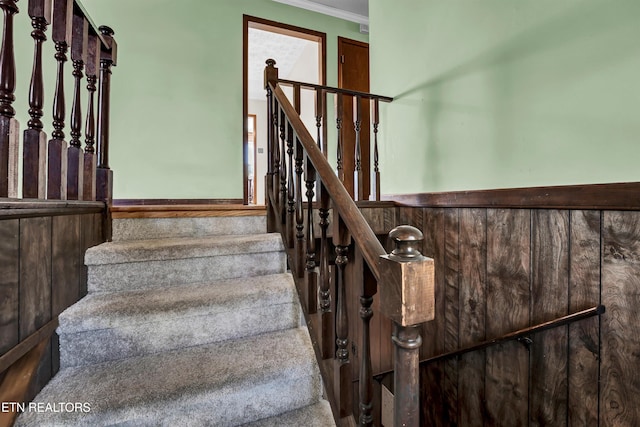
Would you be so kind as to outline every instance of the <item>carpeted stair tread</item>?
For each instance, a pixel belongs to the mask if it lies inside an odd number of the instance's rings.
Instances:
[[[245,424],[241,427],[332,427],[336,426],[329,402],[325,400],[322,400],[317,403],[289,412],[265,419]]]
[[[181,316],[185,317],[228,312],[269,305],[285,304],[296,302],[295,289],[291,275],[287,273],[269,275],[229,279],[216,282],[164,288],[160,291],[156,289],[148,289],[106,293],[89,294],[77,303],[66,310],[59,317],[59,332],[70,333],[155,322],[163,318]]]
[[[113,220],[113,241],[158,239],[177,237],[188,237],[222,235],[252,234],[265,233],[266,229],[266,215],[253,216],[213,217],[200,217],[160,218],[121,218]]]
[[[61,370],[36,398],[34,402],[87,402],[92,406],[89,413],[73,412],[43,413],[27,412],[18,419],[17,426],[76,425],[102,426],[123,423],[127,425],[202,425],[231,426],[268,417],[307,406],[319,400],[321,388],[318,369],[306,328],[298,328],[266,334],[249,340],[229,341],[84,367]]]
[[[264,234],[211,236],[195,238],[172,238],[111,242],[105,243],[88,249],[85,255],[85,264],[89,266],[96,265],[130,263],[149,261],[161,261],[194,258],[202,258],[225,255],[247,254],[277,251],[283,251],[284,247],[279,235],[275,233],[266,233]]]
[[[293,279],[289,273],[229,280],[208,284],[189,285],[158,290],[128,291],[113,293],[91,294],[61,314],[58,331],[60,342],[60,364],[62,368],[91,364],[233,339],[237,339],[279,330],[297,327],[300,323],[300,312]]]

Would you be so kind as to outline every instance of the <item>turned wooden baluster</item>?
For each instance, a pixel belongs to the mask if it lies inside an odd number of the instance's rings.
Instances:
[[[322,134],[322,125],[324,102],[324,97],[325,95],[323,90],[318,87],[315,91],[315,114],[317,133],[317,138],[316,142],[321,151],[323,151]]]
[[[362,338],[360,360],[359,385],[359,411],[360,409],[359,424],[362,426],[371,426],[373,422],[373,385],[371,353],[370,322],[373,315],[373,311],[371,307],[377,288],[377,283],[375,278],[365,263],[363,273],[362,294],[360,298],[360,302],[361,306],[359,312],[362,322]]]
[[[288,247],[293,248],[295,243],[294,234],[294,224],[295,220],[294,216],[295,212],[295,194],[294,171],[294,161],[293,157],[294,151],[294,134],[292,125],[287,121],[287,146],[288,164],[287,187],[287,199],[286,234]]]
[[[273,129],[273,148],[274,152],[273,159],[274,164],[273,167],[273,192],[275,204],[274,209],[278,208],[280,201],[280,157],[281,159],[278,134],[279,135],[278,113],[279,109],[279,102],[273,96],[273,111],[271,119],[271,126]],[[278,216],[278,212],[276,211],[276,219]]]
[[[354,200],[364,200],[368,198],[364,195],[364,177],[362,174],[362,168],[361,159],[362,155],[361,150],[361,125],[362,121],[361,112],[361,96],[353,96],[353,115],[355,135],[355,147],[354,184]]]
[[[113,189],[113,173],[110,169],[109,162],[109,147],[110,109],[110,94],[111,68],[116,65],[117,57],[117,43],[113,37],[114,32],[109,26],[100,26],[99,29],[102,38],[107,44],[106,46],[102,45],[100,53],[100,62],[98,96],[97,129],[97,149],[96,196],[97,200],[104,200],[110,203],[112,199]]]
[[[15,85],[16,74],[13,36],[14,30],[13,21],[15,16],[19,11],[15,0],[2,0],[0,4],[3,14],[2,44],[0,48],[0,197],[17,197],[18,165],[19,161],[18,154],[19,135],[18,122],[14,119],[15,111],[12,105],[15,99]]]
[[[351,365],[349,359],[349,351],[348,347],[349,337],[349,330],[348,311],[346,297],[346,268],[348,261],[348,251],[351,239],[348,229],[339,216],[334,211],[334,225],[333,238],[336,256],[335,262],[336,266],[336,309],[335,318],[336,352],[334,371],[334,394],[339,406],[339,417],[343,418],[352,414],[351,394],[352,386]]]
[[[342,124],[343,120],[343,107],[342,94],[336,92],[334,100],[335,104],[334,106],[335,110],[336,121],[337,137],[337,175],[340,180],[344,185],[343,153],[343,143],[341,133]]]
[[[329,218],[329,213],[330,197],[325,187],[321,183],[320,188],[320,205],[319,210],[321,237],[319,279],[320,284],[319,289],[319,297],[321,313],[321,346],[321,350],[323,359],[328,359],[333,357],[334,353],[334,336],[333,319],[331,312],[330,278],[329,265],[329,242],[327,236],[328,227],[330,223]]]
[[[295,190],[295,214],[296,240],[295,244],[296,270],[297,276],[300,278],[304,278],[305,274],[305,244],[304,239],[305,235],[304,228],[304,212],[303,208],[302,183],[304,152],[302,145],[297,136],[296,135],[295,156],[295,171],[296,175]]]
[[[295,252],[296,273],[299,278],[304,278],[305,270],[305,264],[304,225],[304,219],[302,193],[302,180],[304,153],[302,145],[296,135],[295,154],[295,224],[296,231]],[[301,100],[300,85],[296,84],[293,88],[294,107],[298,115],[301,113]]]
[[[418,427],[419,423],[420,403],[419,376],[419,350],[421,346],[420,324],[434,319],[435,298],[434,293],[434,260],[423,256],[418,249],[422,246],[423,236],[419,229],[404,225],[395,228],[389,233],[389,237],[395,244],[395,248],[390,255],[381,256],[379,266],[383,282],[380,286],[380,311],[393,321],[394,367],[394,420],[396,426]]]
[[[28,10],[33,30],[31,35],[34,40],[34,53],[29,92],[29,116],[28,127],[23,133],[23,198],[33,198],[44,199],[46,195],[46,134],[43,130],[42,120],[44,103],[44,86],[42,56],[42,45],[47,39],[46,30],[51,20],[51,0],[29,0]]]
[[[73,13],[73,0],[54,0],[52,22],[52,38],[55,44],[57,66],[56,83],[53,102],[53,130],[48,147],[47,199],[67,199],[67,174],[68,158],[67,153],[68,149],[64,134],[65,104],[64,79],[64,64],[67,60],[67,54],[68,47],[71,42],[71,36]]]
[[[372,193],[374,200],[378,201],[381,199],[380,178],[379,166],[378,145],[378,137],[379,115],[379,98],[375,98],[371,100],[371,113],[373,126],[374,140],[374,181],[373,183],[374,187]]]
[[[280,148],[281,157],[280,170],[280,198],[281,220],[281,224],[286,226],[287,210],[287,167],[286,144],[286,119],[284,111],[281,109],[279,123],[281,147]]]
[[[306,195],[307,199],[307,215],[306,240],[307,244],[306,249],[306,263],[305,268],[306,274],[307,296],[307,306],[309,314],[315,314],[317,311],[317,299],[318,301],[317,286],[316,259],[316,246],[314,228],[313,201],[316,176],[316,171],[311,161],[307,158],[305,170]]]
[[[74,96],[72,105],[70,125],[70,134],[71,138],[68,153],[67,200],[77,200],[82,198],[84,169],[84,153],[81,147],[82,125],[81,96],[81,80],[83,76],[83,69],[86,58],[88,39],[88,23],[84,16],[74,14],[72,21],[72,34],[71,57],[73,66],[74,86]]]
[[[85,69],[87,78],[87,89],[88,93],[87,106],[87,112],[85,126],[85,144],[83,181],[84,185],[83,194],[83,200],[96,200],[96,172],[95,137],[96,133],[94,100],[95,98],[97,75],[99,71],[100,49],[100,41],[97,35],[93,34],[89,34],[88,38],[87,53],[87,61]]]

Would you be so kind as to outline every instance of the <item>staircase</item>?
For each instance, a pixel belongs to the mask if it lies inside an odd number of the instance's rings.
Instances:
[[[85,256],[88,272],[88,295],[60,315],[60,371],[35,399],[35,403],[87,403],[79,409],[64,405],[45,412],[27,411],[18,418],[17,426],[77,425],[164,426],[335,426],[328,402],[322,399],[322,387],[318,368],[307,330],[302,324],[300,307],[291,275],[285,272],[285,251],[279,235],[265,233],[265,218],[261,216],[235,217],[139,219],[114,219],[114,241],[89,249]]]

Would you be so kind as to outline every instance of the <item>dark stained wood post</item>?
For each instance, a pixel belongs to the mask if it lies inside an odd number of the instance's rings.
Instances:
[[[113,197],[113,173],[109,166],[109,137],[110,115],[110,89],[111,67],[116,65],[117,61],[117,43],[113,37],[114,31],[110,28],[106,26],[100,26],[101,38],[105,41],[106,45],[101,45],[98,96],[98,106],[97,119],[98,123],[97,134],[97,151],[96,190],[96,200],[105,201],[107,207],[103,227],[105,240],[111,241],[111,219],[110,208]]]
[[[274,161],[273,170],[273,188],[272,190],[275,204],[274,206],[275,222],[279,225],[278,219],[279,213],[278,209],[280,202],[280,158],[281,158],[279,142],[279,126],[278,122],[279,114],[279,103],[275,97],[273,97],[273,113],[271,118],[273,131],[273,163]]]
[[[88,22],[82,13],[78,14],[74,13],[72,20],[72,29],[71,58],[73,66],[74,86],[74,96],[72,104],[70,124],[70,133],[71,139],[67,154],[68,159],[67,164],[68,169],[67,182],[67,200],[77,200],[82,199],[83,191],[84,163],[84,153],[81,147],[82,125],[81,92],[81,80],[83,76],[83,70],[87,57],[88,33]]]
[[[362,172],[361,133],[361,125],[362,121],[361,112],[361,96],[353,96],[353,115],[355,135],[355,150],[354,157],[355,161],[354,170],[354,201],[369,199],[364,193],[364,176],[362,176]]]
[[[316,171],[311,161],[307,158],[305,169],[306,197],[307,197],[306,246],[306,261],[305,268],[306,276],[307,300],[308,312],[314,315],[317,311],[317,299],[318,301],[317,286],[316,257],[316,246],[314,230],[313,202],[316,177]]]
[[[280,139],[281,143],[280,148],[281,157],[280,170],[280,175],[279,179],[280,183],[280,218],[282,226],[286,226],[287,210],[287,166],[286,143],[286,117],[284,112],[281,108],[279,115],[279,121]],[[284,236],[287,233],[283,233]]]
[[[316,142],[321,151],[323,151],[322,130],[322,126],[324,106],[324,99],[325,93],[321,88],[316,88],[315,93],[315,114],[317,133],[317,138]]]
[[[55,44],[57,66],[56,83],[53,102],[53,131],[48,146],[47,199],[67,199],[67,145],[64,133],[65,104],[64,85],[64,64],[67,60],[67,52],[71,39],[73,11],[73,0],[54,0],[53,5],[52,28],[52,38]]]
[[[373,127],[374,139],[374,178],[372,194],[374,198],[374,200],[379,201],[381,198],[379,165],[378,142],[379,111],[379,99],[374,97],[371,101],[371,114]]]
[[[277,231],[277,224],[276,219],[277,217],[276,206],[272,205],[270,195],[276,200],[278,186],[275,179],[277,173],[276,156],[278,145],[276,135],[276,123],[274,119],[277,115],[277,108],[273,107],[275,102],[271,88],[270,83],[276,85],[278,78],[278,69],[275,67],[276,61],[268,58],[264,72],[264,86],[266,91],[267,101],[267,135],[268,163],[267,174],[265,178],[265,203],[267,207],[267,232],[273,232]]]
[[[43,130],[43,122],[39,119],[43,116],[44,98],[44,87],[42,57],[42,45],[46,39],[46,30],[51,20],[52,0],[29,0],[28,7],[28,13],[31,18],[33,30],[31,35],[34,40],[34,54],[29,93],[29,116],[28,127],[23,133],[23,198],[33,198],[44,199],[46,195],[46,134]]]
[[[343,143],[341,134],[343,133],[341,131],[343,119],[343,102],[341,93],[336,93],[334,100],[335,104],[334,106],[335,110],[337,135],[337,175],[340,180],[344,185],[343,151]]]
[[[14,17],[19,11],[15,0],[2,0],[0,4],[3,14],[2,44],[0,48],[0,197],[17,197],[17,183],[19,131],[18,122],[14,119],[15,111],[12,105],[15,99],[16,74],[14,48],[14,30],[13,21]]]
[[[87,112],[85,126],[85,154],[84,152],[83,200],[96,200],[96,166],[97,168],[95,149],[96,126],[95,115],[95,97],[97,77],[100,65],[100,40],[96,34],[90,33],[88,37],[87,60],[86,67],[88,99],[87,100]]]
[[[319,276],[319,299],[321,314],[321,350],[323,359],[328,359],[333,357],[334,351],[334,337],[333,318],[331,312],[330,278],[329,265],[329,242],[327,237],[327,233],[330,222],[329,217],[330,197],[324,185],[320,184],[320,205],[319,210],[321,237]]]
[[[348,262],[348,252],[351,241],[351,236],[348,229],[338,214],[334,210],[334,220],[333,239],[335,246],[336,260],[336,311],[335,318],[336,352],[334,368],[334,393],[339,409],[339,419],[352,415],[352,378],[348,344],[349,340],[349,329],[348,310],[346,298],[347,294],[346,269]]]
[[[388,255],[381,256],[380,267],[381,278],[380,289],[380,300],[381,312],[393,321],[393,340],[395,351],[394,368],[395,372],[394,381],[395,398],[394,402],[394,418],[396,426],[418,427],[420,415],[419,370],[419,352],[421,345],[420,324],[434,319],[435,298],[434,261],[422,255],[419,250],[424,238],[421,232],[414,227],[405,225],[394,228],[389,234],[389,238],[395,243],[395,249]]]
[[[293,157],[294,151],[294,133],[292,125],[287,120],[287,148],[288,164],[287,187],[287,205],[286,228],[287,244],[289,248],[294,248],[294,224],[295,220],[294,216],[295,210],[295,195],[294,172],[294,161]]]
[[[362,339],[360,361],[359,384],[359,425],[364,426],[371,426],[373,423],[373,386],[372,369],[371,352],[370,321],[373,315],[372,305],[374,296],[377,290],[377,283],[366,263],[364,263],[362,290],[360,301],[361,306],[359,312],[362,322]]]
[[[296,237],[295,246],[296,268],[296,273],[299,278],[304,278],[305,272],[305,244],[304,239],[305,235],[304,228],[304,215],[302,189],[302,179],[303,171],[304,151],[301,143],[296,135],[295,154],[295,171],[296,175],[295,190],[295,217]]]

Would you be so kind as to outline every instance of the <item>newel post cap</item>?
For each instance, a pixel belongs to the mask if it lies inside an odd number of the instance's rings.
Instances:
[[[402,225],[391,230],[388,237],[394,242],[395,247],[391,253],[380,257],[380,280],[381,312],[398,324],[404,326],[416,325],[434,319],[435,296],[434,265],[433,259],[423,256],[420,251],[424,237],[421,231],[414,227],[406,225]]]
[[[266,60],[266,66],[264,72],[264,86],[266,90],[270,81],[274,86],[278,79],[278,69],[276,66],[275,68],[276,62],[274,59],[270,58]]]

